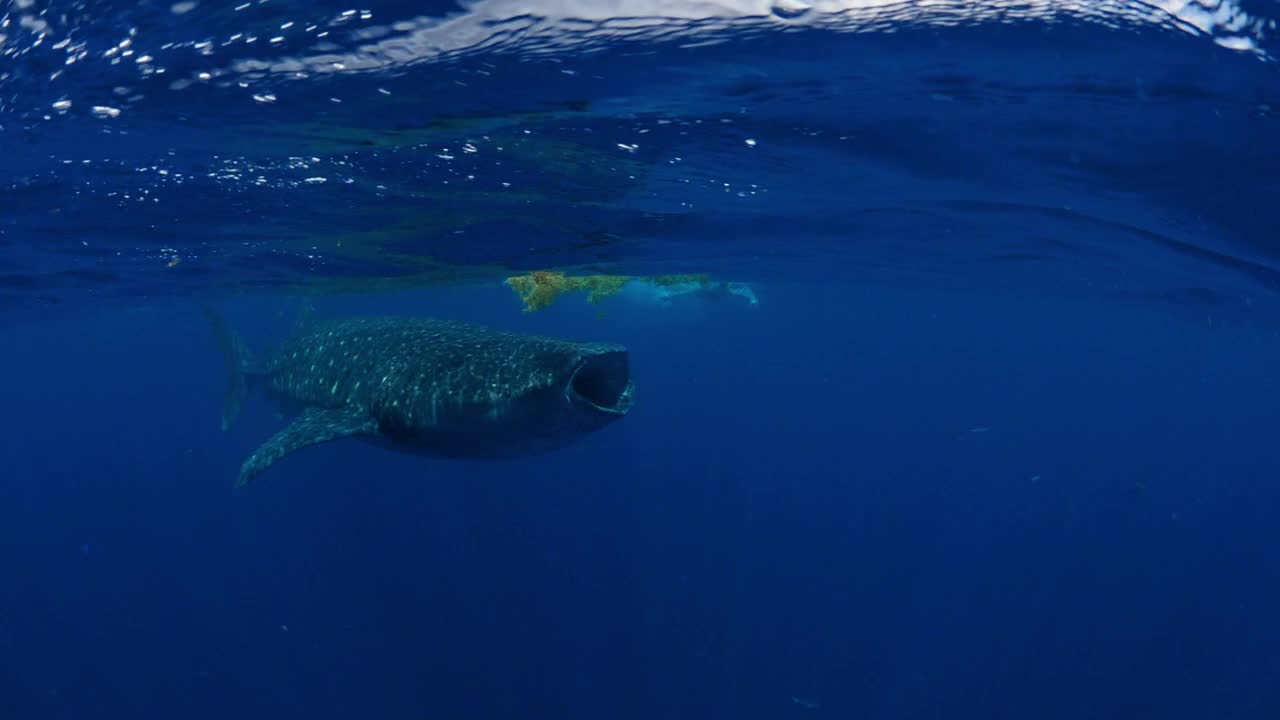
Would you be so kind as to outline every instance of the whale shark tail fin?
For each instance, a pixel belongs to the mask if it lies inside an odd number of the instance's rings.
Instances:
[[[204,305],[203,310],[224,358],[228,385],[224,401],[222,420],[222,430],[227,430],[237,418],[244,400],[248,393],[248,377],[259,372],[252,353],[245,343],[211,307]]]

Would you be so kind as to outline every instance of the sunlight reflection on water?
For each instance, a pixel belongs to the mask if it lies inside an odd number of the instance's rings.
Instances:
[[[423,62],[487,52],[533,57],[565,53],[586,53],[628,41],[672,42],[691,47],[723,42],[742,34],[818,29],[847,33],[887,32],[916,27],[944,27],[1022,22],[1084,22],[1112,28],[1152,28],[1205,36],[1222,46],[1271,60],[1277,19],[1247,13],[1236,0],[978,0],[934,0],[927,2],[873,0],[479,0],[450,15],[378,19],[368,10],[317,11],[314,6],[272,2],[244,3],[229,9],[179,1],[150,16],[137,16],[144,8],[121,6],[119,16],[94,17],[84,2],[72,6],[82,12],[57,11],[38,0],[10,0],[7,14],[0,16],[0,55],[10,63],[0,74],[0,92],[17,80],[26,78],[32,91],[60,90],[72,75],[112,77],[120,84],[163,76],[171,89],[180,90],[199,83],[242,84],[249,95],[268,96],[252,87],[263,78],[295,80],[400,69]],[[32,112],[21,88],[0,94],[0,111]],[[38,106],[80,100],[71,86]],[[88,112],[88,105],[56,107],[58,113]]]

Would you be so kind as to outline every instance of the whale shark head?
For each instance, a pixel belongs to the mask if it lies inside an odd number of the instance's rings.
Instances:
[[[460,457],[508,457],[541,453],[573,443],[627,416],[636,397],[627,348],[616,344],[527,338],[503,334],[490,336],[491,344],[471,348],[459,369],[438,382],[440,392],[420,393],[418,403],[399,406],[403,413],[384,406],[378,416],[380,435],[436,455]],[[428,403],[433,397],[444,400],[432,406]]]
[[[629,412],[634,400],[635,386],[630,377],[629,356],[626,349],[617,345],[595,343],[584,345],[572,366],[563,389],[563,397],[570,411],[580,416],[586,425],[595,424],[601,426],[624,416]]]

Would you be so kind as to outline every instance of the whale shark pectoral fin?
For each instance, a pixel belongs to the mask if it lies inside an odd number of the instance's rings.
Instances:
[[[305,447],[348,437],[378,434],[377,422],[363,410],[356,408],[308,408],[285,428],[273,436],[254,452],[243,464],[236,485],[240,487],[245,485],[286,455]]]

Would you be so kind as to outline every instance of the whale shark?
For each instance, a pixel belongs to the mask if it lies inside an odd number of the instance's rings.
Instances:
[[[212,307],[203,308],[224,357],[228,382],[222,417],[222,430],[232,427],[248,394],[257,393],[278,404],[291,421],[250,455],[241,466],[236,486],[246,485],[284,457],[309,446],[354,437],[391,450],[436,457],[484,459],[534,455],[560,448],[625,416],[634,402],[635,387],[630,375],[628,350],[622,345],[516,334],[457,321],[427,318],[355,318],[326,321],[306,320],[269,357],[260,360]]]

